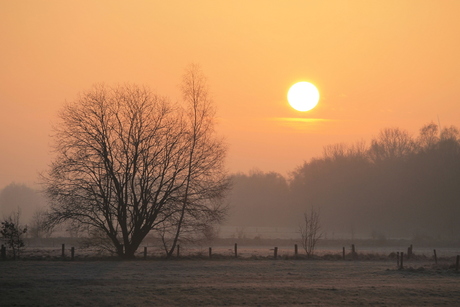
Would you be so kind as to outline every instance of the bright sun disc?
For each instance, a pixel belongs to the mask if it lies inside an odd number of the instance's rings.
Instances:
[[[287,98],[290,105],[295,109],[299,111],[308,111],[314,108],[318,103],[320,95],[318,89],[312,84],[308,82],[299,82],[293,85],[292,85],[288,92]]]

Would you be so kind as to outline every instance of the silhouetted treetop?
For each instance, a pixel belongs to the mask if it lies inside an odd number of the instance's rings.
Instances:
[[[167,228],[169,235],[177,239],[183,232],[201,224],[209,225],[222,219],[224,211],[220,203],[228,184],[223,162],[226,150],[220,138],[215,135],[213,128],[214,113],[208,111],[213,107],[200,96],[198,100],[181,107],[174,105],[164,97],[154,94],[147,88],[130,84],[113,87],[98,85],[82,94],[76,101],[66,104],[59,115],[60,121],[55,127],[54,144],[56,155],[48,173],[44,178],[47,194],[52,200],[50,222],[58,223],[68,220],[88,227],[99,236],[107,238],[113,249],[122,257],[132,258],[145,236],[153,230],[163,231]]]

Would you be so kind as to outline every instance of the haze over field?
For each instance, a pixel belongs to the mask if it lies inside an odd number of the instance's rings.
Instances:
[[[47,202],[28,188],[38,189],[38,173],[46,170],[54,157],[51,151],[52,129],[65,102],[75,101],[80,93],[99,83],[111,85],[128,83],[144,85],[173,102],[182,100],[180,84],[184,69],[190,62],[199,64],[206,77],[217,112],[217,130],[228,146],[226,166],[234,181],[234,188],[227,200],[231,206],[226,225],[270,227],[297,226],[304,210],[310,206],[322,210],[324,226],[330,234],[360,232],[377,237],[428,235],[439,238],[454,238],[459,229],[452,217],[458,214],[459,153],[460,101],[460,40],[460,2],[456,1],[227,1],[138,1],[130,2],[96,1],[0,1],[0,214],[6,214],[21,204],[25,221]],[[319,105],[307,112],[295,111],[288,103],[286,96],[289,87],[300,80],[315,84],[320,93]],[[380,155],[386,140],[380,132],[387,128],[399,130],[409,149],[387,159]]]

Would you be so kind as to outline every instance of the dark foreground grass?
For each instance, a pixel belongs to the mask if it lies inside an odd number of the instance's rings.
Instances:
[[[208,260],[195,258],[170,261],[155,259],[132,261],[0,261],[0,306],[306,306],[457,306],[460,301],[460,275],[455,270],[436,267],[429,263],[411,262],[404,270],[398,270],[392,261],[330,261],[322,259],[312,260],[274,259],[218,259]]]

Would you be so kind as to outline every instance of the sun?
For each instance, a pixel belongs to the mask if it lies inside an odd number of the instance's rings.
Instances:
[[[320,97],[319,91],[314,84],[307,82],[298,82],[291,86],[288,92],[287,97],[289,104],[295,109],[302,112],[311,110],[317,105]]]

